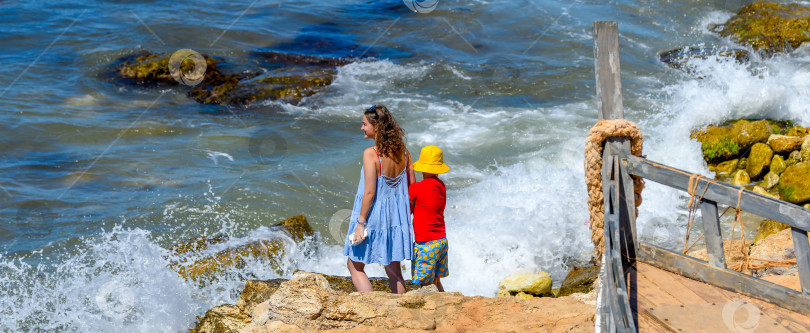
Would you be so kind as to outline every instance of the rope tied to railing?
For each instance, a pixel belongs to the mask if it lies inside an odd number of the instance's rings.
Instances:
[[[602,182],[602,154],[604,141],[610,137],[629,137],[631,141],[631,153],[636,156],[642,156],[643,138],[640,128],[634,123],[621,118],[613,120],[600,120],[589,130],[585,145],[585,178],[589,196],[588,200],[590,219],[591,238],[594,244],[594,258],[600,258],[604,247],[604,202]],[[644,180],[640,177],[632,176],[634,185],[635,213],[638,217],[638,206],[642,203],[641,193],[644,187]]]
[[[741,215],[742,211],[741,205],[741,201],[744,188],[741,187],[738,191],[737,205],[728,207],[726,210],[733,208],[735,209],[735,217],[732,225],[729,240],[734,240],[734,232],[737,224],[739,224],[741,229],[738,248],[744,259],[738,263],[728,267],[729,269],[742,272],[772,267],[786,267],[796,265],[796,259],[780,260],[772,260],[750,257],[748,246],[745,239],[745,230]],[[690,175],[687,191],[690,196],[687,206],[689,210],[689,216],[683,254],[685,254],[705,235],[701,234],[690,246],[689,240],[696,212],[701,202],[711,183],[717,182],[696,173]],[[698,196],[698,185],[702,179],[706,184],[701,194]],[[752,263],[752,261],[758,261],[763,263]],[[725,215],[725,212],[720,216]]]

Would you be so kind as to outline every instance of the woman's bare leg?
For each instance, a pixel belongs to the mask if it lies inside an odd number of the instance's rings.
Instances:
[[[352,281],[357,291],[362,292],[369,292],[373,291],[371,284],[364,270],[365,264],[359,262],[355,262],[348,258],[347,265],[348,269],[349,269]]]
[[[392,261],[389,265],[385,266],[385,271],[388,276],[389,280],[389,285],[391,289],[392,293],[399,294],[404,294],[406,291],[404,280],[401,270],[400,261]]]

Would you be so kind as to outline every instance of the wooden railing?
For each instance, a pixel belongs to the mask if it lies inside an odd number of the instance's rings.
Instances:
[[[637,332],[638,322],[632,302],[636,291],[635,262],[638,261],[737,293],[765,301],[810,316],[810,246],[807,241],[810,228],[810,210],[735,186],[718,182],[642,158],[630,155],[629,138],[609,138],[604,146],[602,175],[605,212],[604,235],[605,240],[597,314],[597,330],[604,332]],[[718,212],[718,204],[734,207],[790,226],[801,289],[797,291],[729,269],[726,265]],[[631,175],[640,177],[687,192],[691,177],[693,189],[702,194],[700,204],[703,222],[704,240],[708,255],[708,262],[637,240],[634,206],[635,200]],[[598,22],[594,23],[595,66],[600,119],[623,119],[618,47],[618,27],[616,21]]]

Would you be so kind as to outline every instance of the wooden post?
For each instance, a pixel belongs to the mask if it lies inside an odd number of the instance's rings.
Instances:
[[[619,37],[617,21],[595,21],[593,25],[594,31],[594,46],[596,86],[597,98],[599,102],[599,119],[613,120],[623,118],[623,111],[621,87],[620,63],[618,37]],[[621,202],[615,209],[620,211],[619,216],[619,233],[623,241],[621,250],[626,274],[636,256],[635,211],[635,197],[631,186],[622,186],[618,195]],[[610,175],[604,171],[612,161],[611,156],[624,156],[630,154],[630,138],[616,138],[608,138],[603,151],[603,188],[609,186],[609,180],[613,177],[620,179],[622,174],[627,175],[626,171],[615,169]],[[629,178],[621,179],[626,185]]]
[[[713,201],[703,199],[700,204],[704,230],[704,240],[706,245],[709,262],[712,266],[720,268],[726,268],[725,257],[723,246],[718,213],[717,203]]]
[[[599,100],[599,119],[606,119],[610,120],[623,118],[623,109],[621,87],[619,48],[618,39],[618,25],[616,21],[593,21],[594,33],[594,52],[595,64],[596,88],[597,96]]]
[[[636,290],[635,262],[637,254],[636,249],[635,220],[635,199],[632,184],[626,166],[619,162],[620,157],[630,155],[630,140],[624,136],[606,139],[602,157],[603,161],[602,178],[605,210],[604,223],[604,255],[605,261],[603,269],[607,273],[603,276],[606,292],[601,294],[613,299],[603,300],[608,307],[604,324],[611,331],[635,331],[638,324],[636,315],[631,309],[630,301],[637,299],[635,294]],[[623,119],[623,113],[619,59],[618,26],[616,21],[595,21],[593,25],[594,29],[594,56],[597,98],[599,102],[599,120]]]

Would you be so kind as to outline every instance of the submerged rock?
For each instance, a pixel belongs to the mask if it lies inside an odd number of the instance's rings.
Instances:
[[[689,73],[694,72],[694,66],[690,65],[689,61],[693,59],[713,59],[720,62],[724,59],[733,59],[740,64],[749,61],[749,55],[748,51],[741,49],[727,49],[705,48],[700,47],[696,48],[686,47],[667,51],[660,54],[660,60],[665,64],[675,69],[683,70]]]
[[[744,6],[738,13],[723,24],[714,26],[710,29],[722,36],[730,38],[742,45],[746,45],[766,54],[772,54],[780,52],[789,52],[810,39],[810,8],[797,4],[784,5],[776,3],[758,2]]]
[[[802,162],[791,166],[786,169],[781,176],[778,186],[779,192],[782,200],[801,205],[810,202],[810,162]]]
[[[226,249],[210,255],[204,253],[211,245],[225,242],[227,238],[223,236],[216,236],[209,238],[194,239],[176,245],[169,250],[181,258],[168,266],[186,279],[199,280],[203,278],[211,278],[228,267],[239,267],[245,264],[247,258],[260,258],[268,260],[270,265],[280,273],[280,266],[276,261],[286,253],[289,242],[281,237],[273,239],[256,241],[234,248]],[[307,222],[305,216],[299,215],[283,221],[274,226],[283,232],[296,242],[302,242],[305,237],[313,235],[313,231]]]
[[[206,63],[204,75],[199,83],[188,90],[188,96],[202,104],[246,105],[257,102],[278,100],[297,105],[303,98],[315,94],[322,88],[332,83],[337,72],[336,67],[350,63],[352,59],[343,59],[275,52],[253,52],[252,54],[263,65],[260,69],[229,73],[224,72],[220,67],[238,67],[231,64],[223,65],[225,59],[213,58],[207,55],[202,55]],[[108,77],[119,84],[139,86],[156,86],[160,85],[181,86],[171,74],[168,66],[171,55],[142,52],[121,58],[107,69]],[[202,70],[194,67],[193,61],[186,59],[179,68],[182,73]]]

